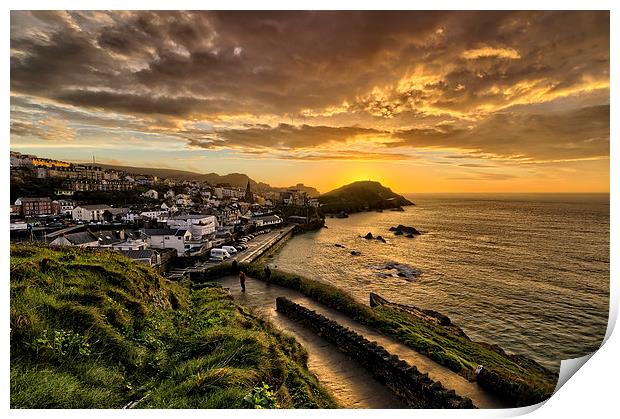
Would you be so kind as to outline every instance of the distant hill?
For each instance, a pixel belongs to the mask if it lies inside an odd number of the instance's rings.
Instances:
[[[136,167],[104,164],[97,163],[95,165],[106,169],[123,171],[130,174],[141,175],[147,175],[156,176],[164,178],[173,178],[181,180],[197,180],[199,176],[205,176],[198,173],[187,171],[173,169]]]
[[[302,184],[296,184],[298,185],[287,187],[272,187],[272,190],[281,192],[285,191],[289,189],[294,189],[305,192],[307,193],[309,197],[317,197],[321,194],[320,193],[316,188]]]
[[[245,188],[249,180],[252,190],[256,192],[279,191],[283,191],[287,189],[299,189],[307,192],[309,196],[314,197],[320,194],[315,188],[301,184],[289,187],[273,187],[267,183],[255,181],[245,174],[239,173],[232,173],[225,175],[220,175],[216,173],[211,173],[203,174],[187,171],[172,169],[123,166],[102,164],[95,164],[106,169],[118,170],[137,175],[148,175],[181,180],[187,180],[203,182],[207,182],[214,185],[222,184],[226,184],[237,187]]]
[[[368,210],[398,208],[402,206],[413,205],[413,203],[402,196],[395,193],[390,189],[375,181],[359,181],[341,187],[319,196],[319,201],[322,205],[320,210],[324,213],[331,213],[343,211],[350,213]]]

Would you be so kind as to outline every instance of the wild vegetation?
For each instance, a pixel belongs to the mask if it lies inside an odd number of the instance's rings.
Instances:
[[[11,244],[10,356],[10,403],[12,408],[120,408],[125,406],[139,408],[313,408],[336,407],[335,402],[306,368],[307,352],[291,337],[283,334],[233,301],[223,289],[206,285],[194,287],[167,281],[150,268],[132,261],[113,251],[94,251],[72,248],[55,248],[32,244]]]
[[[470,380],[477,380],[480,385],[517,406],[531,405],[545,400],[551,396],[557,383],[557,376],[534,361],[523,356],[507,354],[498,346],[470,340],[465,334],[454,332],[454,326],[447,327],[389,306],[371,307],[358,302],[346,292],[334,286],[299,276],[272,269],[271,282],[283,286],[294,289],[319,302],[347,314],[356,320],[393,337]],[[264,280],[263,266],[256,264],[243,267],[250,276]],[[233,273],[232,265],[222,265],[217,272],[212,272],[211,277]],[[483,373],[476,375],[475,371],[478,365],[483,365]]]

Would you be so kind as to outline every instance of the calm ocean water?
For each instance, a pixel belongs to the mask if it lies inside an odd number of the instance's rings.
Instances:
[[[326,219],[327,229],[294,237],[269,263],[281,269],[330,283],[348,291],[357,299],[367,304],[369,292],[375,292],[392,301],[437,310],[447,315],[473,339],[498,344],[509,352],[524,354],[557,372],[560,360],[584,355],[598,348],[605,334],[608,316],[610,251],[609,246],[609,194],[584,194],[528,195],[522,194],[488,195],[421,194],[407,197],[417,204],[401,212],[386,211],[355,214],[346,219]],[[417,280],[409,281],[396,275],[396,271],[376,269],[387,262],[405,264],[423,271]],[[399,224],[411,225],[425,233],[412,239],[395,235],[387,230]],[[368,232],[383,236],[387,243],[360,238]],[[361,251],[361,256],[351,256],[350,250]],[[346,248],[335,247],[336,242]]]

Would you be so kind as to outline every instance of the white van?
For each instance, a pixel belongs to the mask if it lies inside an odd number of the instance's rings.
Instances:
[[[227,251],[228,253],[232,255],[237,253],[238,251],[235,247],[231,246],[222,246],[222,249]]]
[[[216,259],[226,259],[230,258],[230,254],[225,250],[224,249],[214,248],[216,249],[211,249],[210,253],[210,257]]]

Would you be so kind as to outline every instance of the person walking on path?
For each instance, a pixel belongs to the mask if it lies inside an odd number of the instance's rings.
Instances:
[[[270,283],[271,271],[268,265],[264,268],[265,278],[266,284],[269,285]]]
[[[240,284],[241,286],[242,292],[245,292],[245,284],[246,276],[244,272],[242,271],[241,270],[239,277]]]

